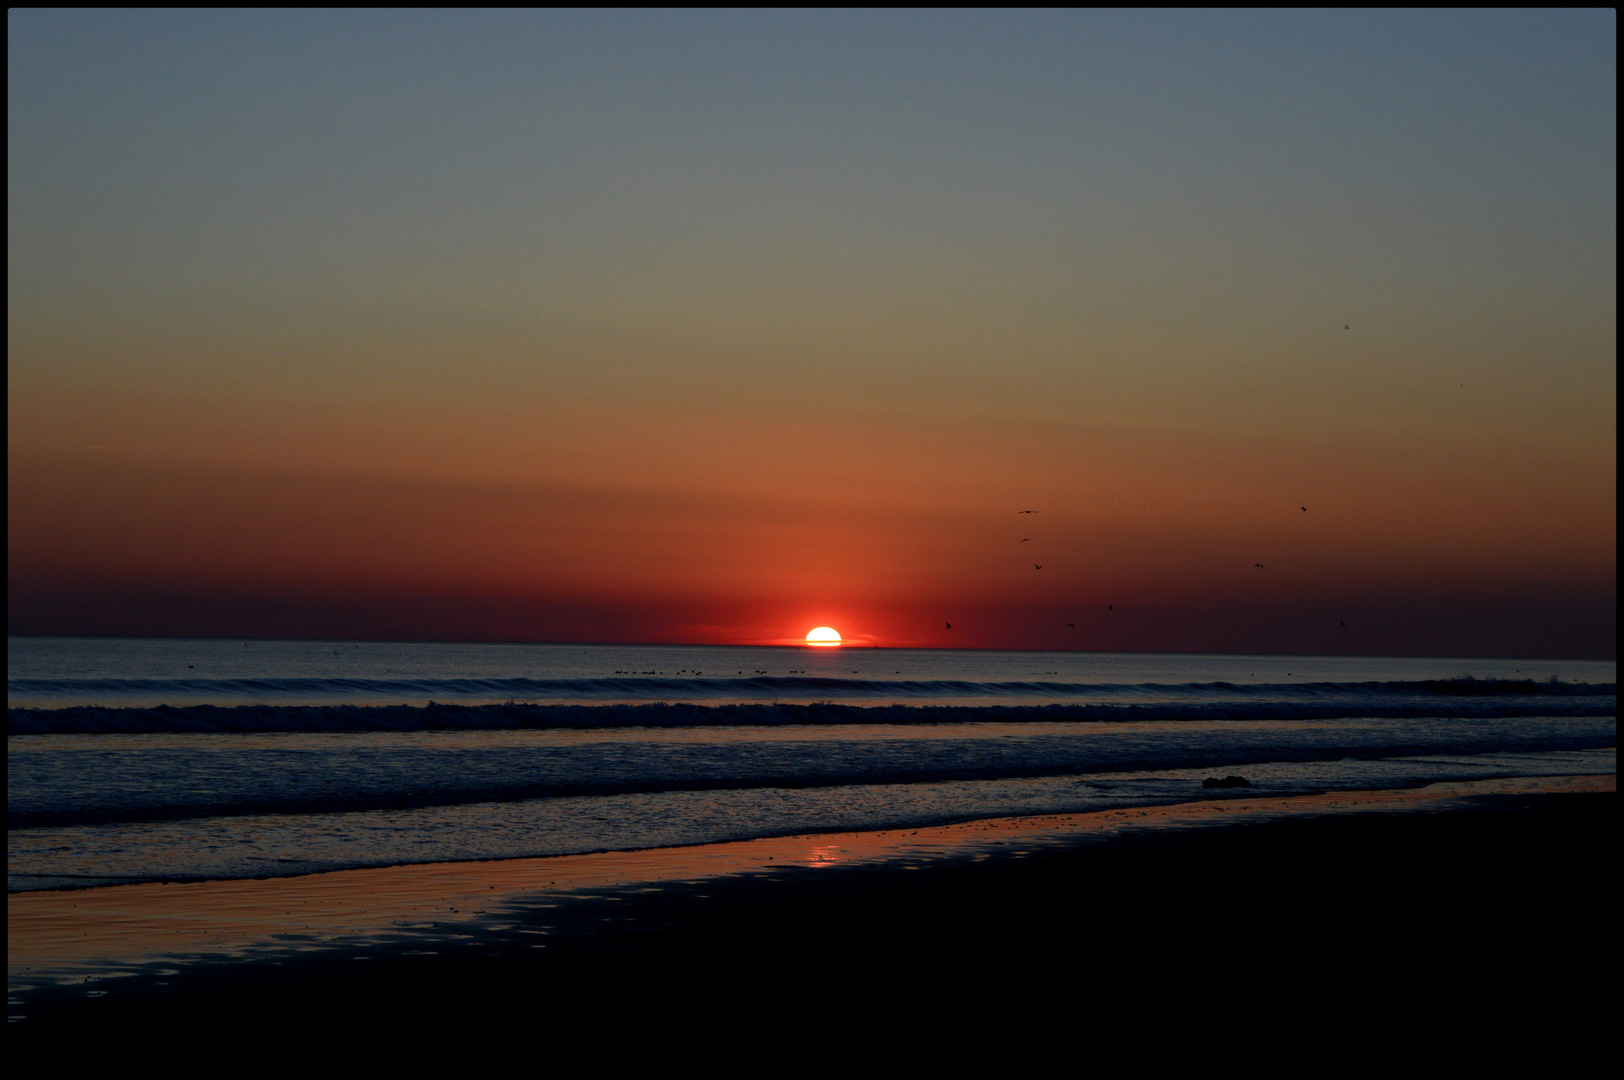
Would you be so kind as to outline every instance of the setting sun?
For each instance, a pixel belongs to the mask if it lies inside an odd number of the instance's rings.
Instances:
[[[809,631],[805,639],[807,644],[819,646],[837,646],[841,644],[841,635],[831,627],[823,626]]]

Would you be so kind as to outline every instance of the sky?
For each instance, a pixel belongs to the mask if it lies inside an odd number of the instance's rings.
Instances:
[[[880,646],[1603,658],[1616,657],[1616,14],[1612,12],[544,12],[12,12],[8,13],[8,627],[17,633],[463,640],[785,643],[820,624]]]

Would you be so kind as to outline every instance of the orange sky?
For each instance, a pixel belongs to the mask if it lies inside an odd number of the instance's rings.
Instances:
[[[1498,457],[1404,444],[1372,449],[1288,439],[1106,435],[1042,424],[970,422],[864,427],[714,419],[692,426],[634,414],[575,424],[517,424],[507,439],[529,453],[531,478],[512,460],[490,480],[432,474],[452,453],[431,431],[396,431],[400,452],[343,462],[341,454],[375,447],[361,432],[310,425],[292,445],[329,448],[328,468],[300,460],[209,463],[178,448],[170,458],[136,456],[116,446],[186,424],[158,408],[94,425],[115,446],[74,452],[16,446],[27,425],[15,422],[9,479],[11,611],[41,630],[139,633],[729,642],[779,642],[823,622],[878,645],[1291,651],[1295,648],[1538,653],[1541,639],[1589,654],[1610,647],[1615,533],[1610,471],[1571,469],[1548,444],[1506,448]]]
[[[1013,16],[990,42],[982,16],[647,15],[642,22],[580,14],[399,16],[301,15],[11,13],[8,340],[8,615],[10,632],[593,641],[774,642],[824,623],[878,645],[1612,657],[1616,648],[1616,16],[1600,13]]]

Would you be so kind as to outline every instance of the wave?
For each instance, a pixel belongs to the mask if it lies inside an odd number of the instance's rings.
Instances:
[[[8,708],[7,735],[190,732],[318,732],[880,724],[1270,720],[1326,720],[1350,718],[1407,719],[1441,716],[1491,718],[1527,716],[1596,717],[1616,714],[1616,697],[1609,690],[1555,695],[1415,691],[1413,682],[1407,699],[1385,700],[1380,692],[1346,695],[1279,695],[1273,700],[1023,705],[857,705],[828,702],[703,704],[691,703],[544,704],[522,703],[464,705],[430,702],[426,705],[202,705],[139,707],[91,706]]]
[[[225,755],[205,750],[146,752],[120,760],[86,760],[84,755],[12,754],[7,829],[123,824],[199,818],[398,810],[581,797],[778,789],[795,790],[1067,777],[1190,769],[1229,770],[1265,763],[1349,762],[1432,755],[1575,752],[1608,749],[1617,741],[1613,725],[1464,725],[1458,721],[1401,731],[1326,729],[1283,741],[1281,733],[1253,728],[1171,742],[1123,736],[1100,739],[1061,735],[945,741],[927,738],[896,744],[799,742],[727,746],[652,744],[411,751],[352,748],[327,755],[302,751]],[[84,783],[85,769],[98,773],[95,783]]]
[[[1485,697],[1614,696],[1616,684],[1468,678],[1350,683],[1320,682],[1245,684],[1218,682],[1117,684],[1029,680],[1011,681],[850,679],[812,676],[672,677],[647,674],[586,678],[359,678],[297,677],[145,679],[9,679],[8,695],[33,698],[114,697],[322,697],[596,699],[815,697],[828,695],[947,699],[962,697],[1093,697],[1131,694],[1256,696],[1301,698],[1328,695],[1423,695]]]

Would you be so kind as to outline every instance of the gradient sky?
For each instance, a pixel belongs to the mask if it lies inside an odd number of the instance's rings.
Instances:
[[[585,641],[774,642],[823,623],[880,645],[1256,652],[1611,657],[1616,655],[1616,14],[1602,12],[1266,13],[141,13],[11,11],[8,16],[8,615],[10,632]]]

